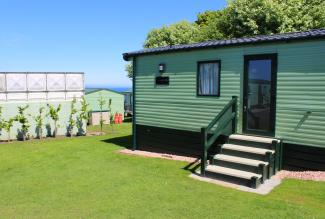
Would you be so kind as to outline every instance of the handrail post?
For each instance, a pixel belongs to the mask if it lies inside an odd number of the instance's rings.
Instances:
[[[207,148],[206,150],[207,146],[207,131],[206,127],[202,127],[201,130],[201,143],[203,151],[202,150],[201,167],[201,175],[204,176],[205,176],[205,171],[207,163]]]
[[[220,119],[224,114],[230,110],[231,107],[232,113],[231,118],[226,121],[223,125],[218,124],[219,128],[219,129],[223,129],[227,127],[228,127],[229,123],[232,122],[232,132],[236,134],[237,124],[237,96],[233,96],[232,99],[222,110],[210,123],[207,127],[202,127],[201,130],[201,144],[202,148],[201,167],[201,175],[205,177],[206,168],[207,164],[208,150],[211,145],[213,145],[214,141],[218,138],[220,134],[218,128],[212,132],[214,132],[214,134],[208,139],[208,130],[210,131],[213,127]]]
[[[237,132],[237,101],[238,103],[237,98],[238,100],[237,96],[232,96],[232,98],[234,101],[234,102],[232,106],[232,113],[235,113],[235,116],[232,122],[232,132],[235,133]]]

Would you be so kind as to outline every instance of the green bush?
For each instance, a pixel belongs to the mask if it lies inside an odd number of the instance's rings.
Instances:
[[[47,104],[47,105],[49,109],[48,117],[49,115],[54,122],[54,128],[53,137],[56,137],[57,135],[58,125],[59,117],[59,113],[61,110],[61,104],[57,105],[59,106],[55,108],[55,107],[49,104]]]
[[[46,107],[40,107],[39,110],[38,116],[34,117],[36,123],[36,127],[38,131],[38,135],[39,139],[42,139],[43,135],[44,118],[44,113],[43,115],[45,108]]]
[[[81,135],[85,135],[86,133],[86,132],[83,127],[85,122],[87,122],[89,118],[88,109],[88,105],[84,96],[83,96],[81,100],[81,109],[79,114],[77,118],[77,123],[78,133],[76,134]]]
[[[71,109],[70,116],[69,118],[67,132],[68,130],[68,136],[72,137],[73,135],[73,131],[74,127],[76,124],[75,113],[76,115],[77,111],[75,104],[76,106],[76,98],[73,98],[72,102],[71,103]]]
[[[25,112],[28,109],[29,105],[25,105],[24,107],[20,106],[18,108],[18,115],[13,119],[21,124],[21,136],[23,141],[25,141],[28,135],[28,131],[30,126],[27,116]]]
[[[103,117],[103,108],[106,103],[106,102],[101,95],[98,100],[98,104],[100,109],[100,129],[102,133],[103,131],[104,120]]]

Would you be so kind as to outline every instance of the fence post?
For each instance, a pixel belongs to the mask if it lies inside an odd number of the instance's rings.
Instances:
[[[207,130],[204,126],[202,129],[201,127],[201,143],[203,151],[202,150],[201,166],[201,175],[204,176],[205,176],[205,172],[207,161],[207,152],[206,148],[207,142]]]
[[[234,101],[233,105],[232,106],[232,113],[235,113],[235,116],[233,120],[232,121],[232,132],[235,133],[237,132],[237,101],[238,103],[237,98],[238,100],[237,96],[232,96],[232,98]]]

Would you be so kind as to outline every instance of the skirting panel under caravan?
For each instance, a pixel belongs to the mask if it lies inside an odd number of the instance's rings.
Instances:
[[[196,132],[181,130],[172,129],[141,125],[136,125],[137,149],[144,150],[159,152],[164,152],[181,155],[189,156],[200,157],[202,153],[202,146],[200,140],[200,133]],[[217,145],[224,142],[224,138],[223,136],[219,139],[218,139],[213,147],[210,147],[215,149]]]
[[[325,171],[325,148],[305,146],[299,145],[288,144],[284,144],[283,162],[284,162],[285,167],[294,168],[299,168]]]
[[[163,152],[188,156],[200,157],[202,152],[202,148],[200,140],[200,132],[195,132],[157,127],[141,125],[136,125],[137,149],[158,152]],[[292,168],[316,170],[325,170],[325,148],[288,144],[284,144],[283,153],[283,162],[284,168]],[[213,148],[217,150],[217,145],[225,142],[226,138],[227,137],[223,136],[217,140]],[[211,155],[218,151],[210,151]]]

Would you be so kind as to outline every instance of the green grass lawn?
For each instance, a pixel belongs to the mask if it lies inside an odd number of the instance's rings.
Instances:
[[[184,168],[188,163],[152,158],[147,158],[118,154],[118,150],[130,144],[131,124],[122,124],[112,134],[110,127],[104,127],[108,134],[104,136],[69,138],[56,140],[52,139],[40,141],[18,142],[6,144],[0,144],[0,218],[167,218],[222,218],[226,217],[243,218],[325,218],[325,183],[308,181],[286,180],[268,195],[264,196],[240,191],[194,180],[188,177],[190,172]],[[90,130],[99,130],[99,127],[91,127]]]

